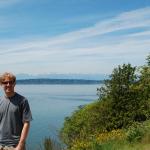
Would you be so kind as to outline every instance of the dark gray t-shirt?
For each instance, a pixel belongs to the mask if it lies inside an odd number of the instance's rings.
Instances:
[[[16,94],[12,97],[11,98],[3,97],[0,100],[0,145],[12,146],[16,146],[18,144],[23,126],[23,124],[26,120],[27,122],[32,120],[32,116],[28,102],[26,98],[22,96],[17,93],[14,93]]]

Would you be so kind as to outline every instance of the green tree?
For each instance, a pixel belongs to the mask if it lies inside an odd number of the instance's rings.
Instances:
[[[137,109],[138,105],[137,96],[135,92],[136,91],[131,90],[132,86],[137,83],[137,75],[135,74],[136,68],[137,67],[132,67],[131,64],[123,64],[121,67],[119,64],[118,68],[115,68],[110,76],[110,80],[106,80],[105,83],[105,87],[100,88],[99,90],[102,94],[100,96],[102,95],[102,99],[105,99],[111,103],[110,114],[110,119],[107,125],[107,130],[111,130],[115,128],[120,128],[125,127],[131,124],[134,120],[135,112]]]
[[[149,66],[150,68],[150,54],[149,54],[146,59],[147,61],[147,66]]]
[[[149,118],[150,116],[150,55],[149,55],[146,60],[147,60],[147,61],[146,65],[145,65],[141,67],[140,66],[139,72],[140,72],[139,76],[138,83],[135,87],[134,85],[134,90],[136,90],[138,94],[139,101],[140,107],[139,113],[146,117],[147,118]]]
[[[132,67],[131,64],[124,64],[121,66],[119,66],[113,70],[113,72],[110,77],[110,80],[106,80],[105,83],[104,87],[102,87],[98,89],[99,97],[100,100],[105,100],[109,101],[110,105],[110,110],[109,117],[110,119],[106,126],[107,130],[111,130],[115,128],[116,129],[129,126],[135,121],[144,121],[149,118],[150,112],[149,102],[150,86],[150,72],[149,67],[150,57],[148,57],[147,61],[148,61],[147,65],[142,67],[139,77],[139,79],[136,73],[136,67]]]

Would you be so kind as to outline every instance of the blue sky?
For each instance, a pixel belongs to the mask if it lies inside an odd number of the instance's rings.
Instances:
[[[61,73],[102,74],[109,74],[112,72],[113,68],[124,63],[130,63],[134,66],[137,66],[145,64],[145,58],[150,52],[150,0],[74,0],[0,0],[0,73],[8,70],[17,74],[22,73],[34,74]]]

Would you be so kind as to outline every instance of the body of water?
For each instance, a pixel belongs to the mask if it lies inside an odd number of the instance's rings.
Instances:
[[[78,108],[78,106],[83,105],[90,103],[98,98],[96,89],[101,86],[97,84],[93,84],[95,85],[16,85],[16,91],[21,94],[28,98],[29,103],[32,111],[33,117],[33,121],[31,122],[31,126],[30,131],[27,142],[27,146],[29,150],[37,150],[40,145],[45,137],[51,137],[55,139],[59,138],[58,137],[58,133],[60,129],[63,125],[64,119],[67,116],[71,115],[72,112]]]

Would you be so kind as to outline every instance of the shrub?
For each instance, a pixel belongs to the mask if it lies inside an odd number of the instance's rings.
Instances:
[[[113,130],[109,132],[107,132],[101,133],[96,136],[96,141],[99,143],[105,143],[109,141],[117,140],[121,140],[125,139],[125,132],[123,130],[117,129],[119,130]]]
[[[71,146],[73,141],[76,139],[82,139],[87,138],[91,135],[94,135],[95,133],[102,132],[106,130],[106,121],[110,119],[109,118],[108,111],[107,111],[109,107],[109,103],[108,103],[104,101],[97,101],[95,102],[77,110],[73,113],[71,117],[68,117],[65,119],[64,126],[61,131],[60,134],[60,135],[64,142],[65,143],[69,146]]]

